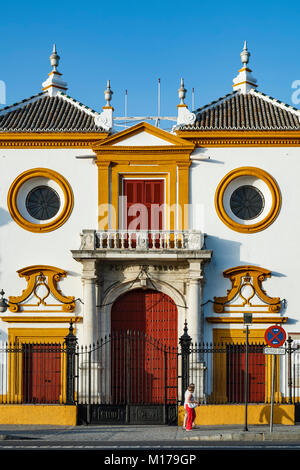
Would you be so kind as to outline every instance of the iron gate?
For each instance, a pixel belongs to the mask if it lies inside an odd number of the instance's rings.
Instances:
[[[127,330],[123,332],[117,331],[106,337],[93,346],[78,348],[76,352],[76,365],[78,416],[79,423],[94,424],[177,424],[177,409],[178,351],[177,347],[166,346],[163,342],[152,338],[143,332]]]

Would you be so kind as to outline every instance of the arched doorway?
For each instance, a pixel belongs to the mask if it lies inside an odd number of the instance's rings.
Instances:
[[[114,302],[111,313],[111,332],[119,331],[134,330],[151,336],[151,338],[162,341],[167,346],[177,346],[177,308],[175,302],[167,295],[161,292],[150,289],[135,289],[122,295]]]
[[[113,305],[111,313],[111,333],[112,343],[111,352],[112,374],[112,395],[114,403],[158,404],[177,402],[177,308],[175,302],[168,296],[161,292],[149,289],[135,289],[120,296]]]

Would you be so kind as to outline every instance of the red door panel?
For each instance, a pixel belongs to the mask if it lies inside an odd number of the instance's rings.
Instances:
[[[113,305],[111,316],[112,346],[112,394],[115,402],[148,403],[162,403],[166,400],[172,403],[176,401],[177,393],[177,310],[175,303],[163,293],[150,290],[137,289],[121,296]]]
[[[61,390],[61,353],[59,344],[23,344],[23,392],[24,402],[31,403],[59,403],[59,401]]]
[[[141,179],[132,180],[124,179],[124,196],[126,197],[125,218],[125,228],[132,230],[161,230],[163,227],[163,215],[164,193],[164,180],[139,180]]]
[[[243,403],[245,398],[245,386],[246,358],[245,345],[228,345],[226,354],[227,360],[227,368],[226,372],[227,388],[227,396],[230,403]],[[248,364],[248,402],[259,403],[264,402],[265,378],[265,359],[262,345],[249,345]]]

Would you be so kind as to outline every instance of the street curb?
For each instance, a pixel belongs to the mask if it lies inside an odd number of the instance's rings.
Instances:
[[[269,432],[254,433],[252,432],[241,432],[239,433],[225,433],[206,435],[202,435],[185,437],[184,440],[199,441],[197,440],[206,441],[269,441],[276,440],[300,441],[300,433],[289,433],[275,432],[277,433]]]

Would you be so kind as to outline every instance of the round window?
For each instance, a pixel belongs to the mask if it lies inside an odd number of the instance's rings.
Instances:
[[[63,176],[53,170],[45,168],[34,168],[21,173],[13,182],[10,187],[7,198],[7,203],[9,211],[14,221],[24,229],[32,232],[43,233],[55,230],[64,224],[71,214],[73,207],[73,194],[71,186]]]
[[[30,191],[27,196],[25,204],[29,214],[33,217],[38,220],[47,220],[52,218],[58,213],[60,206],[60,199],[56,191],[48,186],[37,186]]]
[[[230,198],[230,207],[235,216],[243,220],[250,220],[254,219],[259,216],[262,212],[264,208],[264,198],[262,192],[256,187],[249,185],[243,185],[234,190]]]
[[[278,185],[272,176],[264,170],[254,167],[242,167],[232,170],[226,174],[220,182],[216,190],[215,197],[215,206],[217,213],[220,218],[229,228],[238,232],[247,233],[254,233],[265,229],[271,225],[278,215],[281,207],[281,194]]]

